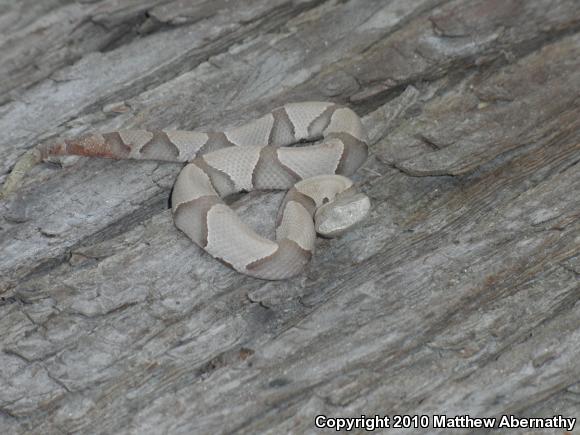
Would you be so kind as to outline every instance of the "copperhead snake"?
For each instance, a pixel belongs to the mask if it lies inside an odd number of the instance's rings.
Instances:
[[[309,261],[314,249],[316,233],[330,238],[339,235],[366,217],[370,209],[370,199],[356,190],[351,180],[345,177],[352,175],[365,161],[368,153],[366,137],[359,117],[351,109],[329,102],[303,102],[287,104],[241,126],[222,132],[164,131],[130,130],[91,135],[50,145],[44,144],[28,152],[18,161],[0,193],[0,198],[15,190],[25,173],[35,164],[52,155],[78,155],[122,159],[141,159],[187,163],[177,177],[172,194],[172,208],[175,225],[193,241],[211,255],[239,272],[262,279],[273,280],[286,279],[299,273]],[[276,222],[276,242],[263,238],[241,221],[235,212],[221,199],[236,192],[268,189],[288,190],[279,210]],[[305,141],[317,141],[321,143],[295,147],[288,146]]]

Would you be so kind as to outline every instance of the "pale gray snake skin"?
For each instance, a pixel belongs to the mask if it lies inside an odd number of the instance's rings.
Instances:
[[[370,210],[370,199],[357,191],[349,178],[366,160],[368,153],[367,140],[359,116],[352,109],[328,102],[302,102],[286,104],[259,118],[238,127],[222,132],[164,131],[130,130],[93,135],[48,146],[44,145],[29,152],[19,161],[6,181],[0,198],[15,189],[25,173],[34,164],[50,155],[78,155],[125,159],[140,159],[179,162],[188,162],[177,177],[172,195],[172,210],[176,226],[206,252],[239,272],[258,278],[272,280],[286,279],[300,273],[312,256],[317,232],[328,237],[339,235],[363,219]],[[262,237],[244,223],[221,198],[237,192],[270,189],[288,190],[279,210],[276,225],[276,242]],[[289,147],[300,141],[321,141],[313,145]]]

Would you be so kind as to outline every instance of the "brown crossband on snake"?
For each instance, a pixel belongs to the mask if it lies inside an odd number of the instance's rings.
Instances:
[[[162,131],[130,130],[86,136],[79,139],[33,148],[18,161],[0,193],[0,198],[17,188],[24,174],[35,164],[52,155],[76,155],[123,159],[137,159],[179,162],[188,162],[177,177],[172,196],[172,210],[176,226],[205,251],[239,272],[258,278],[273,280],[289,278],[299,273],[311,258],[317,233],[327,237],[337,236],[366,217],[370,208],[369,198],[356,191],[352,181],[346,177],[351,175],[365,162],[368,152],[366,137],[359,117],[351,109],[328,102],[303,102],[287,104],[239,127],[222,132]],[[263,238],[241,221],[234,211],[221,199],[236,192],[282,188],[288,191],[279,210],[276,225],[276,242]],[[322,140],[315,145],[288,147],[299,142]]]

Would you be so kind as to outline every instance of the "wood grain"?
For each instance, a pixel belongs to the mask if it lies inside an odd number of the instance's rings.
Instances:
[[[170,189],[181,165],[67,158],[60,168],[46,163],[35,169],[17,196],[0,204],[0,433],[313,433],[315,415],[346,416],[401,414],[580,416],[580,13],[576,0],[418,0],[294,0],[184,1],[52,0],[44,2],[25,0],[0,7],[0,36],[0,183],[19,155],[39,141],[125,127],[202,129],[231,127],[289,101],[330,100],[349,105],[361,116],[371,135],[371,157],[355,178],[374,203],[367,223],[339,240],[318,240],[315,258],[302,276],[286,282],[264,282],[239,275],[209,257],[176,230],[167,207]],[[233,200],[233,207],[262,234],[271,234],[281,193],[255,193]]]

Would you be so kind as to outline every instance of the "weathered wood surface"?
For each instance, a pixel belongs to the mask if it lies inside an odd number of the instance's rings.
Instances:
[[[23,0],[0,4],[0,183],[21,152],[43,139],[125,127],[220,128],[246,120],[285,102],[312,99],[347,103],[363,116],[372,138],[372,156],[356,178],[373,200],[373,214],[363,227],[338,240],[320,240],[314,260],[303,275],[287,282],[263,282],[236,274],[206,255],[173,227],[166,202],[179,165],[65,158],[63,169],[45,164],[34,170],[17,197],[0,203],[0,433],[312,433],[315,415],[432,414],[491,416],[512,413],[523,416],[580,416],[580,14],[577,0],[391,0],[215,0],[211,1],[115,0]],[[268,234],[281,193],[250,194],[233,204],[255,227]]]

